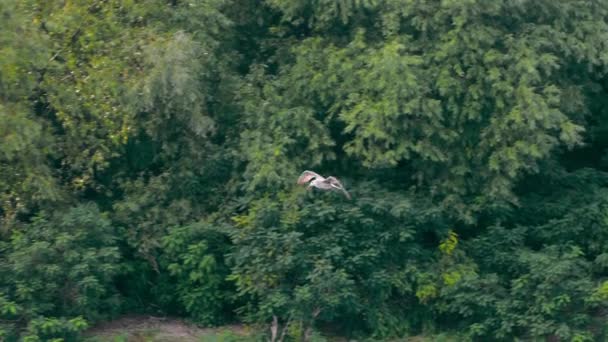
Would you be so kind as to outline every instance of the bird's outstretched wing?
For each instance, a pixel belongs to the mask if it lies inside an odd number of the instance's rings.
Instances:
[[[342,191],[346,197],[350,200],[351,198],[350,194],[344,189],[344,187],[340,181],[336,178],[332,176],[330,176],[324,181],[330,184],[334,189]]]
[[[323,177],[316,173],[315,172],[306,170],[300,175],[296,183],[300,185],[308,183],[310,180],[314,178],[323,179]]]

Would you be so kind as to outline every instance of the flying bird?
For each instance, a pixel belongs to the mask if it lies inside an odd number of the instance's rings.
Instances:
[[[306,170],[302,173],[298,179],[297,184],[301,185],[308,184],[307,191],[313,187],[323,190],[341,191],[350,201],[351,197],[350,194],[346,191],[341,183],[336,177],[330,176],[326,178],[321,176],[315,172]]]

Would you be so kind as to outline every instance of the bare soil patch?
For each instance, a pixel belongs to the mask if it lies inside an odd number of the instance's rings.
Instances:
[[[85,338],[89,341],[121,341],[136,342],[151,341],[155,342],[174,341],[182,341],[186,342],[203,341],[208,336],[216,336],[228,332],[234,335],[245,337],[250,334],[250,329],[242,325],[229,325],[216,328],[202,328],[181,319],[165,317],[141,316],[127,316],[114,320],[101,323],[88,329],[84,334]]]

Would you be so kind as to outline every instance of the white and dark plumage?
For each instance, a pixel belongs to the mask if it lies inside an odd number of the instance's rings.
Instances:
[[[298,179],[297,184],[301,185],[308,184],[307,191],[313,187],[323,190],[341,191],[348,199],[352,199],[351,198],[350,194],[346,191],[341,183],[336,177],[330,176],[326,178],[321,176],[315,172],[306,170],[302,173]]]

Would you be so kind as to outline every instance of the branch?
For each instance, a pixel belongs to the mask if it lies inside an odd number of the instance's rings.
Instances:
[[[271,333],[271,337],[270,342],[275,342],[277,337],[278,327],[278,319],[276,315],[273,315],[273,321],[270,328]]]
[[[281,335],[278,342],[283,342],[287,331],[291,321],[291,319],[288,319],[281,333]]]

